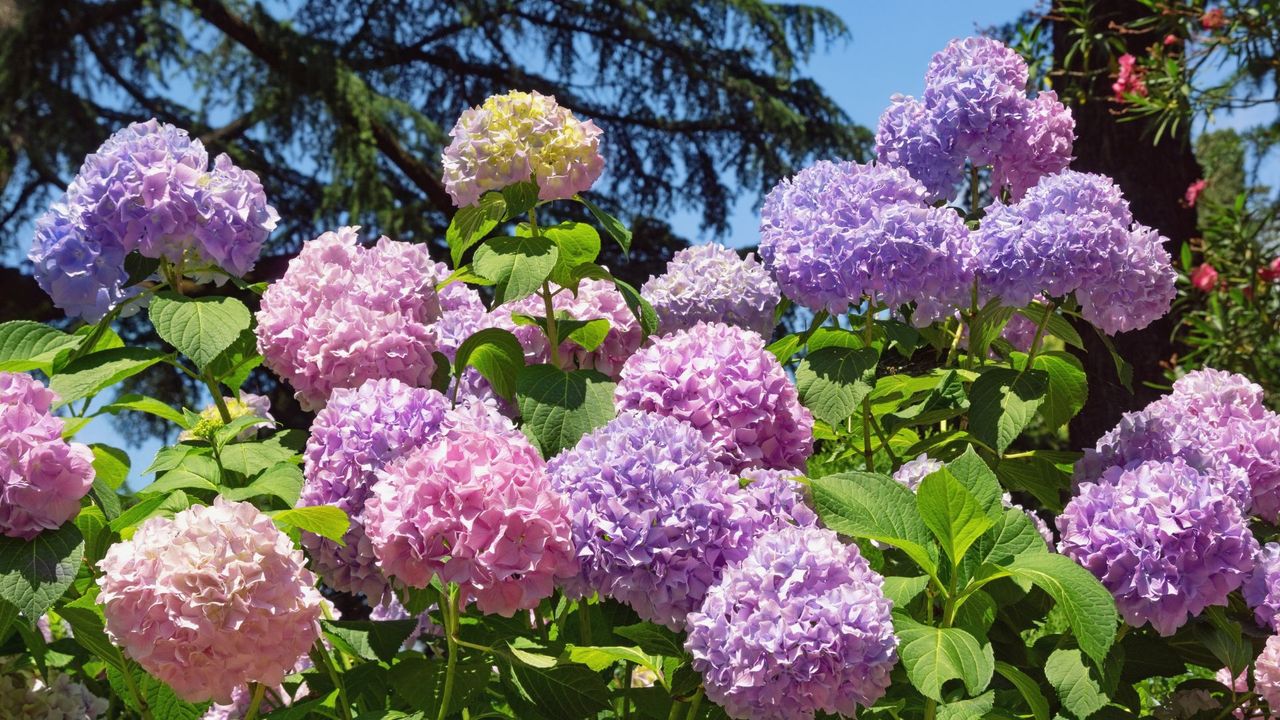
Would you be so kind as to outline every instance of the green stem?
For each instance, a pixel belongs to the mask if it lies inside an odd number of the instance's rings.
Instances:
[[[330,677],[331,681],[339,694],[339,701],[338,706],[344,720],[352,720],[353,715],[346,691],[345,685],[334,666],[334,662],[322,640],[317,640],[317,646],[321,661]]]
[[[124,666],[122,675],[130,693],[137,703],[143,720],[153,720],[153,716],[145,699],[140,692],[135,680],[129,663],[124,661],[123,653],[119,653]]]
[[[1036,333],[1029,351],[1024,369],[1031,369],[1038,353],[1041,347],[1045,330],[1054,310],[1054,306],[1052,302],[1046,302],[1044,314],[1040,322],[1038,323]]]
[[[447,646],[447,659],[445,683],[442,695],[440,708],[436,720],[444,720],[448,715],[456,678],[456,670],[459,651],[457,634],[458,628],[458,589],[456,585],[450,584],[446,591],[441,594],[441,609],[445,627],[445,634]]]
[[[231,423],[232,419],[231,415],[216,381],[209,370],[205,368],[200,375],[201,381],[205,384],[211,394],[214,403],[218,410],[221,420],[225,425]]]
[[[259,683],[252,683],[253,688],[250,703],[243,720],[255,720],[259,711],[264,695],[266,687]]]
[[[704,696],[704,688],[700,687],[697,692],[690,701],[690,707],[687,716],[688,720],[696,720],[699,709]]]
[[[962,321],[969,326],[969,347],[966,353],[965,364],[965,369],[973,369],[975,354],[975,348],[973,347],[974,335],[972,329],[972,325],[979,312],[979,280],[975,277],[971,291],[971,304],[969,312],[966,318],[962,312]],[[986,358],[978,358],[982,361]]]
[[[94,329],[86,339],[77,346],[68,357],[68,364],[86,354],[94,347],[117,317],[123,307],[123,304],[109,311],[97,324]]]
[[[868,472],[874,472],[875,468],[874,461],[874,455],[871,444],[871,409],[869,394],[862,401],[864,451],[866,467]],[[865,311],[863,337],[864,347],[871,348],[873,339],[874,317],[875,309],[872,298],[868,297],[867,306]]]
[[[981,198],[979,182],[979,168],[975,165],[971,165],[970,170],[970,216],[976,214]]]
[[[957,321],[956,329],[953,336],[952,341],[947,353],[943,367],[945,368],[950,367],[953,363],[958,350],[959,345],[964,335],[965,323],[963,317]]]
[[[559,341],[552,293],[549,282],[544,280],[541,295],[544,301],[544,308],[546,315],[546,333],[548,338],[550,362],[553,366],[560,368],[560,354]]]
[[[632,677],[636,664],[627,660],[624,664],[624,670],[622,694],[621,716],[621,720],[629,720],[631,704],[630,692],[632,683]]]

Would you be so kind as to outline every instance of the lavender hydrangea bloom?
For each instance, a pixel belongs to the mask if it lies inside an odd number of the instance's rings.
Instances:
[[[276,211],[268,205],[257,175],[236,167],[226,155],[217,156],[211,171],[203,144],[178,128],[152,120],[132,124],[112,135],[97,151],[87,157],[65,194],[37,223],[33,245],[29,253],[39,284],[67,314],[95,322],[132,293],[125,288],[124,255],[136,250],[143,256],[193,264],[214,263],[234,275],[243,275],[253,268],[264,242],[279,220]]]
[[[1245,601],[1254,611],[1256,621],[1262,627],[1269,628],[1273,631],[1280,632],[1280,543],[1270,542],[1263,546],[1255,560],[1255,568],[1246,580],[1242,590]]]
[[[573,448],[552,459],[547,468],[551,483],[568,499],[571,528],[580,568],[579,577],[565,584],[567,593],[580,596],[596,592],[631,605],[642,618],[679,630],[687,614],[699,607],[706,593],[728,563],[744,558],[754,537],[775,522],[753,495],[741,491],[738,480],[714,460],[715,452],[697,429],[677,419],[629,410],[585,437]]]
[[[767,515],[772,515],[777,522],[801,526],[814,526],[818,524],[817,514],[805,503],[803,486],[798,482],[796,473],[792,471],[757,468],[748,468],[740,471],[740,484],[744,493],[755,502],[755,508]]]
[[[14,672],[0,676],[0,717],[6,718],[34,720],[97,720],[108,712],[110,704],[107,700],[96,696],[84,685],[74,682],[69,675],[51,670],[53,675],[52,683],[48,684],[25,673]]]
[[[711,442],[719,460],[735,472],[750,467],[801,469],[812,452],[812,414],[799,403],[797,390],[757,333],[728,325],[700,323],[691,328],[661,337],[636,353],[624,364],[614,398],[619,409],[635,409],[671,416],[692,424]]]
[[[962,156],[959,161],[953,156],[954,137],[943,128],[938,127],[922,102],[912,97],[895,94],[891,99],[891,104],[880,117],[876,138],[877,159],[880,163],[905,169],[925,187],[928,199],[950,199],[963,177],[964,164]]]
[[[699,322],[720,322],[753,330],[767,339],[771,337],[776,324],[774,317],[779,300],[779,288],[767,271],[757,261],[752,253],[743,258],[731,249],[712,243],[691,247],[677,252],[667,266],[665,273],[651,278],[642,288],[641,295],[652,304],[659,317],[660,331],[666,333],[688,328]]]
[[[1120,611],[1129,624],[1138,628],[1149,621],[1159,634],[1168,636],[1207,607],[1226,604],[1228,594],[1240,587],[1253,567],[1258,544],[1250,532],[1240,507],[1216,484],[1176,457],[1170,461],[1149,461],[1108,469],[1096,483],[1084,483],[1056,521],[1061,537],[1058,549],[1094,574],[1115,597]]]
[[[1002,43],[991,38],[971,37],[952,41],[932,58],[925,79],[924,104],[936,125],[947,128],[954,134],[954,151],[962,161],[966,156],[979,166],[990,165],[1001,155],[1018,133],[1027,112],[1026,88],[1028,80],[1028,67],[1020,56]]]
[[[1194,371],[1174,382],[1172,393],[1151,403],[1141,411],[1126,414],[1116,428],[1104,435],[1093,449],[1087,449],[1076,467],[1076,480],[1095,480],[1109,467],[1149,459],[1181,458],[1222,487],[1245,510],[1273,522],[1280,517],[1280,417],[1262,404],[1262,388],[1240,375],[1212,369]]]
[[[381,602],[372,608],[370,614],[370,620],[377,621],[390,621],[412,619],[410,613],[401,603],[394,593],[388,593]],[[425,635],[438,636],[443,636],[444,631],[442,627],[435,623],[431,616],[431,612],[437,610],[437,604],[432,604],[417,617],[417,624],[414,629],[404,641],[403,646],[410,649],[419,638]]]
[[[882,578],[873,571],[854,545],[843,545],[832,531],[815,528],[788,527],[760,537],[746,558],[729,566],[718,583],[710,590],[700,610],[689,615],[686,647],[693,657],[693,667],[702,673],[708,697],[724,707],[729,717],[756,720],[812,720],[818,711],[854,716],[858,707],[870,707],[886,692],[897,657],[890,602],[882,593]]]
[[[927,206],[925,188],[901,168],[822,161],[777,185],[769,194],[762,209],[760,255],[786,295],[812,310],[842,313],[869,297],[892,308],[915,302],[914,323],[925,324],[950,315],[956,306],[967,305],[973,281],[975,247],[961,218],[952,210]]]
[[[1105,176],[1067,171],[1043,179],[1016,204],[993,203],[976,234],[981,282],[986,293],[1000,298],[1007,305],[1024,306],[1040,293],[1056,297],[1075,292],[1084,318],[1109,334],[1143,328],[1167,312],[1175,294],[1175,274],[1161,236],[1153,230],[1134,223],[1129,207],[1115,184]]]
[[[377,472],[404,454],[436,438],[451,403],[436,390],[411,387],[395,379],[369,380],[356,389],[337,389],[312,426],[305,453],[304,484],[298,503],[300,507],[324,504],[334,505],[347,513],[351,521],[342,546],[315,534],[303,533],[302,540],[314,568],[331,587],[343,591],[364,594],[374,604],[383,596],[387,586],[364,528],[363,511],[377,477]]]
[[[605,338],[595,350],[588,351],[567,339],[560,344],[559,353],[563,364],[565,358],[573,358],[579,367],[594,369],[615,379],[624,363],[639,347],[643,341],[643,331],[624,298],[611,281],[587,279],[581,282],[576,293],[560,292],[553,297],[553,308],[558,313],[563,312],[573,319],[584,321],[603,319],[609,323],[610,328]],[[527,364],[550,363],[550,357],[546,335],[540,328],[532,325],[517,325],[513,318],[514,313],[545,318],[545,302],[541,297],[533,295],[496,309],[491,320],[494,325],[512,332],[524,347]]]
[[[1028,104],[1023,121],[1016,127],[1014,135],[992,165],[992,184],[996,187],[1007,187],[1013,200],[1018,200],[1043,177],[1055,174],[1067,168],[1072,158],[1075,122],[1070,110],[1059,101],[1054,91],[1042,91]]]

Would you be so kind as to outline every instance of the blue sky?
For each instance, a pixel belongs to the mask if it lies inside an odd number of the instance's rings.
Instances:
[[[818,81],[857,123],[873,128],[893,93],[920,94],[929,58],[952,38],[975,34],[978,30],[1014,20],[1021,12],[1036,6],[1038,0],[986,0],[966,2],[939,0],[900,0],[896,2],[872,2],[865,0],[812,0],[840,14],[849,28],[851,37],[816,54],[804,72]],[[137,482],[136,471],[145,467],[161,444],[155,441],[131,448],[113,430],[109,421],[101,418],[90,424],[78,437],[85,442],[101,442],[128,449],[134,461],[135,471],[130,484]],[[731,232],[720,240],[736,247],[756,243],[757,223],[753,196],[740,199],[731,218]],[[706,240],[698,227],[698,217],[691,213],[676,213],[670,219],[676,231],[695,241]],[[1269,107],[1240,117],[1225,117],[1218,120],[1220,124],[1242,126],[1264,121],[1274,109]],[[1273,168],[1274,184],[1280,185],[1280,163],[1272,163]]]

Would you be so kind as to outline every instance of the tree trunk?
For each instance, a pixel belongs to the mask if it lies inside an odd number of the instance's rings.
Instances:
[[[1120,122],[1114,111],[1119,107],[1111,99],[1111,73],[1105,71],[1092,76],[1087,73],[1107,68],[1108,58],[1092,56],[1088,67],[1079,54],[1068,64],[1064,61],[1072,42],[1067,22],[1053,21],[1054,68],[1068,72],[1067,78],[1085,77],[1087,102],[1076,102],[1069,92],[1063,101],[1071,102],[1076,124],[1073,169],[1104,174],[1114,178],[1129,201],[1136,220],[1159,230],[1168,240],[1166,247],[1175,259],[1182,245],[1196,234],[1195,211],[1180,204],[1187,186],[1202,176],[1186,131],[1175,138],[1165,137],[1153,145],[1152,123],[1142,120]],[[1172,314],[1139,331],[1123,333],[1113,339],[1118,353],[1133,365],[1132,393],[1122,385],[1108,351],[1092,328],[1080,327],[1086,350],[1079,354],[1089,377],[1089,397],[1084,409],[1069,425],[1071,443],[1076,447],[1088,447],[1117,423],[1123,413],[1141,408],[1161,393],[1147,384],[1163,384],[1162,362],[1170,361],[1175,352],[1171,334],[1178,320]],[[1093,28],[1106,31],[1110,22],[1127,22],[1150,12],[1135,0],[1095,0],[1092,20]],[[1147,34],[1127,34],[1119,36],[1127,43],[1127,51],[1141,58],[1153,40]]]

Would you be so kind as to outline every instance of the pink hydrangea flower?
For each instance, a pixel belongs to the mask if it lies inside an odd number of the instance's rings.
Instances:
[[[765,349],[764,339],[753,331],[718,323],[699,323],[688,329],[665,335],[632,356],[623,367],[614,398],[619,410],[635,409],[681,419],[698,428],[719,452],[717,460],[735,472],[752,467],[802,470],[813,448],[812,414],[799,403],[797,390],[775,357]]]
[[[611,282],[587,278],[581,282],[576,294],[566,291],[556,294],[553,299],[553,306],[557,313],[565,312],[573,319],[584,321],[603,319],[609,322],[610,329],[604,341],[592,352],[570,341],[562,342],[560,348],[561,363],[565,364],[565,358],[573,358],[578,367],[594,369],[615,379],[626,361],[643,343],[643,332],[624,298]],[[526,362],[532,364],[550,362],[546,335],[539,327],[531,325],[517,325],[511,316],[516,313],[544,318],[546,314],[543,298],[534,295],[496,309],[493,315],[495,325],[513,332],[525,350]]]
[[[460,586],[463,607],[473,600],[481,612],[511,616],[518,610],[530,609],[552,594],[557,580],[577,574],[565,500],[551,488],[543,459],[525,437],[513,428],[503,431],[461,421],[434,441],[410,452],[381,472],[364,509],[365,529],[385,574],[410,587],[426,588],[434,577]]]
[[[372,378],[394,378],[413,386],[429,386],[435,363],[431,354],[439,345],[433,325],[441,316],[433,263],[425,245],[396,242],[384,237],[369,249],[357,244],[357,227],[345,227],[335,232],[328,232],[305,244],[282,278],[265,291],[257,317],[258,348],[266,366],[291,383],[302,408],[315,411],[323,406],[335,388],[353,388]]]
[[[83,444],[66,442],[62,439],[63,421],[51,412],[57,396],[26,373],[0,372],[0,534],[29,541],[43,531],[59,527],[79,513],[81,500],[93,485],[92,451]]]
[[[1254,678],[1256,691],[1268,704],[1273,709],[1280,709],[1280,635],[1273,635],[1267,639],[1263,652],[1258,657],[1255,662]]]
[[[190,702],[232,703],[234,689],[253,681],[277,687],[319,636],[322,598],[314,586],[317,578],[305,568],[304,557],[268,517],[249,504],[218,499],[213,506],[194,506],[170,518],[154,517],[141,525],[130,540],[112,545],[99,565],[103,573],[98,582],[108,636],[147,671],[170,685],[178,696]]]

